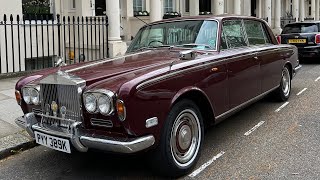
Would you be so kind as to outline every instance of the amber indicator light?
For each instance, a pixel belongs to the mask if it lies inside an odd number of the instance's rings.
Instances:
[[[21,105],[21,100],[22,100],[20,92],[16,90],[15,93],[16,100],[19,105]]]
[[[126,116],[126,111],[125,106],[123,102],[124,101],[118,100],[116,104],[117,112],[119,117],[121,121],[124,121]]]

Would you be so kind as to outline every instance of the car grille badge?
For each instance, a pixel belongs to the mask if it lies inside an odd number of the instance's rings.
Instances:
[[[62,119],[66,119],[65,118],[67,111],[66,107],[64,106],[63,105],[60,109],[60,112]]]
[[[45,113],[48,117],[50,114],[50,106],[51,105],[47,104],[45,106]]]
[[[52,101],[51,108],[51,109],[53,113],[54,117],[57,117],[58,106],[56,102],[54,101]]]

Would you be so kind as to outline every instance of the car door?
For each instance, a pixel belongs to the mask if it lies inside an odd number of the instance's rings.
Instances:
[[[283,53],[280,53],[277,45],[273,44],[270,38],[270,34],[266,30],[265,24],[260,21],[256,20],[244,20],[244,28],[245,26],[248,42],[250,47],[254,49],[258,59],[260,63],[260,67],[261,87],[261,93],[263,93],[273,89],[274,88],[279,85],[281,72],[282,68],[281,64],[282,64],[281,58],[285,58]]]
[[[260,80],[259,73],[260,75],[260,65],[255,53],[248,45],[243,26],[243,20],[226,20],[223,22],[222,33],[222,49],[223,49],[233,56],[227,60],[228,81],[229,97],[229,109],[234,108],[248,101],[257,96],[260,92],[259,84]]]

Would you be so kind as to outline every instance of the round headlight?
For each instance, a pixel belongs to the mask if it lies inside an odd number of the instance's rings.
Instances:
[[[31,104],[31,94],[30,90],[32,89],[28,88],[24,88],[23,91],[23,97],[24,101],[28,104]]]
[[[112,101],[110,97],[106,95],[101,95],[98,100],[98,105],[100,113],[104,115],[109,115],[112,111]]]
[[[93,113],[96,111],[97,107],[97,102],[96,97],[92,94],[86,94],[84,100],[85,106],[88,112]]]
[[[31,93],[30,95],[31,97],[31,102],[35,105],[39,105],[40,101],[40,98],[39,91],[35,89],[30,89]]]

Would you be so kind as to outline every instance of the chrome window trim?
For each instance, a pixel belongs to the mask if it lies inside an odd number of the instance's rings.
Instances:
[[[212,52],[216,52],[218,51],[218,47],[219,41],[218,42],[219,36],[219,30],[221,29],[220,26],[220,21],[216,19],[213,19],[210,18],[206,19],[181,19],[169,21],[159,22],[151,23],[142,27],[139,31],[142,29],[147,27],[150,26],[161,24],[176,22],[189,21],[216,21],[217,23],[216,40],[216,44],[215,49],[207,50],[201,50],[199,51]],[[191,48],[183,48],[186,49],[193,49]],[[194,50],[196,50],[195,48]]]

